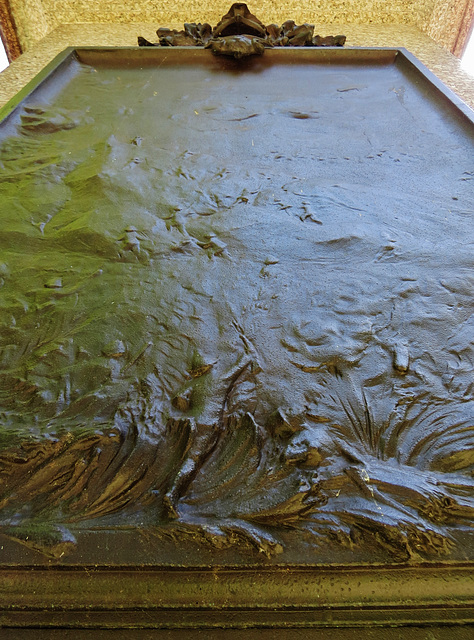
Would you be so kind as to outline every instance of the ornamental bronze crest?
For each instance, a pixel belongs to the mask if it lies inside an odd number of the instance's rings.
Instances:
[[[208,24],[185,23],[182,31],[160,28],[156,31],[160,41],[156,45],[141,37],[137,38],[139,46],[201,46],[210,49],[216,55],[230,56],[238,59],[252,55],[263,55],[265,48],[278,47],[310,47],[343,46],[346,40],[346,36],[340,35],[322,37],[314,34],[314,25],[306,24],[298,25],[292,20],[288,20],[280,26],[273,24],[266,26],[255,16],[251,13],[245,3],[234,3],[227,14],[223,16],[217,25],[213,28]]]

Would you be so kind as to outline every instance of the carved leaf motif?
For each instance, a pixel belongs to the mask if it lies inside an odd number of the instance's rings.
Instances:
[[[116,428],[103,434],[91,434],[75,440],[69,435],[3,452],[0,458],[2,489],[2,531],[51,555],[65,553],[74,541],[64,527],[79,526],[81,522],[132,522],[146,510],[154,514],[155,526],[173,536],[185,530],[216,546],[249,545],[270,556],[284,549],[275,534],[281,527],[299,529],[313,536],[314,544],[357,545],[375,544],[397,559],[450,553],[450,527],[467,528],[474,514],[471,458],[467,451],[461,467],[459,456],[451,466],[453,452],[459,451],[459,442],[471,443],[472,429],[463,413],[465,406],[438,407],[427,395],[419,399],[419,407],[411,403],[393,408],[393,413],[381,420],[367,390],[358,395],[346,380],[336,377],[319,400],[317,408],[307,412],[310,419],[294,430],[260,427],[251,413],[238,414],[239,406],[248,405],[259,369],[248,362],[231,378],[220,428],[204,438],[189,419],[170,419],[160,426],[159,392],[152,379],[139,385],[116,414]],[[171,514],[178,518],[176,525],[165,524]]]
[[[406,559],[419,554],[448,554],[452,544],[449,526],[467,530],[474,515],[474,486],[472,480],[472,459],[474,429],[469,419],[467,403],[438,403],[427,394],[398,405],[389,390],[378,386],[375,391],[363,390],[357,394],[347,377],[330,379],[316,409],[326,418],[310,429],[309,441],[319,449],[325,461],[320,468],[321,489],[329,499],[316,514],[311,514],[310,530],[351,546],[371,539],[398,557]],[[296,453],[299,440],[308,439],[307,431],[296,438],[292,445]],[[463,456],[455,455],[464,445],[468,448]],[[387,415],[386,406],[393,408]]]
[[[301,518],[321,501],[310,482],[311,473],[307,472],[306,488],[301,486],[303,480],[300,472],[295,473],[294,466],[286,462],[285,447],[262,436],[262,432],[251,415],[247,414],[240,418],[229,418],[226,424],[226,428],[217,447],[196,478],[189,493],[184,499],[201,515],[211,515],[223,518],[238,518],[271,525],[289,523]]]

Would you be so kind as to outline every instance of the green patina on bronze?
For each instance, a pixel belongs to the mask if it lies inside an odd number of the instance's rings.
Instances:
[[[70,59],[59,76],[44,83],[2,124],[0,158],[1,523],[5,534],[58,557],[74,547],[74,534],[93,526],[149,528],[158,537],[195,540],[216,550],[232,547],[258,550],[263,559],[286,553],[288,535],[314,554],[364,548],[365,557],[386,556],[394,561],[459,556],[456,536],[468,531],[473,512],[472,327],[472,125],[432,98],[431,89],[401,63],[335,58],[283,57],[284,51],[238,62],[193,50],[184,59],[181,51],[156,49],[129,53],[128,64]]]

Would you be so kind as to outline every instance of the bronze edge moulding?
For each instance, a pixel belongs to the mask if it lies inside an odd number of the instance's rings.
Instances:
[[[182,31],[161,27],[156,31],[160,42],[152,43],[139,35],[137,44],[142,47],[167,46],[190,47],[202,47],[210,49],[214,55],[223,55],[239,59],[253,55],[262,55],[266,48],[281,47],[325,47],[344,46],[346,39],[346,35],[326,36],[314,35],[314,25],[306,23],[297,26],[294,20],[287,20],[280,26],[273,24],[266,26],[254,15],[250,11],[246,3],[234,3],[229,10],[214,28],[208,23],[185,23]]]
[[[307,364],[290,359],[291,366],[306,375],[328,370],[312,406],[295,414],[281,406],[257,422],[250,411],[262,369],[239,324],[234,324],[245,352],[226,374],[218,406],[218,419],[209,430],[206,423],[197,426],[192,412],[206,391],[216,361],[197,352],[184,350],[186,373],[162,392],[171,401],[162,412],[161,383],[155,373],[133,382],[104,431],[86,430],[76,437],[64,429],[45,439],[23,442],[12,438],[6,441],[0,456],[1,535],[12,548],[2,556],[10,565],[20,544],[36,553],[52,561],[86,561],[72,530],[97,532],[97,536],[139,534],[144,546],[143,557],[187,559],[191,544],[213,564],[215,551],[244,554],[238,560],[277,562],[282,553],[286,562],[299,562],[312,549],[326,549],[328,536],[341,549],[342,561],[359,562],[422,562],[428,559],[469,560],[474,504],[472,493],[472,416],[468,414],[471,369],[466,365],[466,393],[459,381],[461,399],[429,396],[421,404],[414,395],[394,399],[389,384],[377,391],[384,406],[381,422],[374,418],[364,388],[356,392],[350,379],[340,375],[338,353],[326,361]],[[315,44],[312,26],[285,22],[281,28],[266,27],[242,4],[234,4],[213,30],[207,25],[187,25],[180,34],[158,30],[161,44],[180,47],[193,31],[203,46],[245,37],[274,40],[277,46]],[[52,113],[33,101],[17,113],[20,137],[8,139],[1,149],[5,165],[4,181],[8,186],[24,176],[15,163],[31,161],[35,170],[40,163],[24,151],[33,148],[43,155],[46,147],[44,135],[73,131],[82,121],[65,110]],[[124,370],[133,369],[152,348],[150,341],[133,351],[120,339],[101,343],[99,358],[112,362],[129,360]],[[138,227],[129,223],[118,238],[121,261],[140,259],[147,266],[146,242]],[[88,140],[84,172],[78,170],[78,193],[86,180],[101,173],[110,145],[100,140],[90,161]],[[408,346],[396,341],[390,368],[400,379],[409,377],[411,367]],[[38,389],[15,374],[7,379],[16,401],[27,404]],[[223,253],[227,246],[214,235],[205,235],[194,244],[211,259]],[[63,280],[49,275],[39,290],[63,300]],[[289,109],[281,116],[309,123],[318,118],[318,112]],[[197,515],[182,502],[193,490],[195,503],[205,505]],[[97,129],[87,115],[78,136],[82,146],[85,132]],[[180,227],[173,204],[172,215],[166,218],[166,231]],[[138,559],[136,548],[127,556],[121,543],[113,557]],[[298,221],[323,224],[305,208]],[[340,96],[360,91],[354,84],[335,88]],[[257,114],[231,113],[230,122],[253,119]],[[135,157],[143,139],[136,134],[129,142]],[[261,277],[267,278],[267,268],[279,261],[267,255]],[[307,421],[316,426],[314,440],[306,440]],[[19,330],[12,324],[6,338],[13,343]],[[239,482],[242,490],[244,504],[233,501]],[[0,264],[2,281],[11,274],[8,265]],[[472,174],[466,170],[458,182],[467,184]],[[111,90],[107,89],[105,112],[108,118]],[[206,475],[224,479],[207,486]],[[236,49],[231,55],[238,58],[248,54]],[[288,343],[289,353],[298,353],[298,348]],[[243,194],[237,199],[245,205],[249,197]],[[317,522],[311,517],[327,508]],[[297,338],[311,344],[301,331]],[[5,219],[13,217],[7,205]],[[20,190],[9,196],[13,203]],[[89,363],[87,350],[80,355]],[[180,166],[175,176],[185,175]],[[325,561],[335,562],[330,552]]]
[[[216,405],[217,422],[197,424],[192,412],[204,396],[219,365],[208,353],[188,349],[181,333],[170,338],[163,322],[162,354],[177,353],[187,368],[165,389],[156,370],[141,376],[143,359],[154,347],[151,341],[136,348],[119,339],[103,342],[99,329],[92,334],[98,364],[82,349],[79,364],[92,362],[108,385],[115,371],[139,370],[105,427],[81,430],[77,436],[64,428],[30,440],[4,440],[0,456],[0,629],[38,628],[137,629],[352,627],[372,627],[457,626],[456,639],[468,637],[473,622],[472,521],[473,422],[463,385],[472,391],[471,368],[458,369],[453,397],[441,398],[434,393],[404,394],[414,368],[407,345],[397,339],[385,361],[402,391],[394,398],[392,385],[371,377],[381,406],[371,410],[371,393],[340,372],[341,356],[331,351],[324,362],[296,360],[300,344],[319,346],[302,327],[286,345],[296,374],[322,375],[303,414],[282,406],[256,420],[251,411],[263,371],[256,352],[239,323],[233,323],[243,352],[220,381]],[[125,116],[134,133],[105,138],[89,112],[43,104],[28,88],[22,90],[32,101],[5,107],[18,124],[18,133],[0,141],[6,190],[19,183],[8,200],[34,186],[38,168],[51,165],[62,170],[66,136],[77,131],[79,166],[68,167],[68,189],[85,194],[91,183],[102,189],[107,161],[115,162],[114,150],[131,150],[133,177],[141,174],[140,158],[158,138],[135,135],[144,112],[159,132],[159,109],[145,107]],[[139,37],[140,47],[197,47],[238,60],[262,53],[269,47],[343,47],[346,36],[315,37],[313,24],[264,25],[241,3],[236,3],[213,29],[209,24],[185,24],[182,31],[159,28],[157,45]],[[135,218],[116,238],[99,245],[111,266],[149,268],[153,246]],[[214,233],[176,244],[173,233],[180,232],[179,209],[164,210],[159,241],[175,255],[220,259],[227,246]],[[73,57],[85,72],[74,97],[89,100],[91,50],[70,50],[44,70],[41,79],[56,82]],[[153,171],[163,171],[172,186],[184,178],[193,154],[177,155],[173,146]],[[393,53],[404,72],[423,77],[471,121],[459,103],[407,53]],[[37,294],[59,301],[73,299],[77,289],[50,273]],[[37,391],[14,372],[5,377],[22,409]],[[280,122],[312,124],[319,116],[318,112],[294,110],[292,105],[276,114]],[[117,73],[114,65],[112,82],[100,84],[104,102],[98,105],[109,118]],[[40,354],[62,364],[71,352],[66,343]],[[327,189],[322,192],[322,206],[361,211],[350,203],[336,202]],[[360,93],[361,86],[334,84],[335,99]],[[309,209],[298,215],[299,223],[323,225]],[[258,277],[264,279],[279,260],[269,254]],[[96,228],[82,243],[87,261],[98,233]],[[230,122],[254,121],[257,114],[227,113]],[[473,173],[466,171],[457,180],[466,193]],[[0,285],[16,270],[0,263]],[[174,302],[173,290],[162,297],[164,314]],[[388,95],[404,110],[403,93],[393,90]],[[105,275],[91,267],[85,286]],[[13,343],[20,329],[11,322],[6,337]],[[170,179],[168,161],[184,162]],[[228,193],[231,178],[216,173]],[[75,252],[79,237],[76,226],[70,240]],[[247,204],[249,196],[239,191],[238,206]],[[123,181],[125,173],[117,170],[110,180]],[[205,202],[203,221],[214,206]],[[220,62],[203,52],[211,67]],[[93,369],[80,368],[81,381]],[[70,239],[66,224],[59,233]],[[109,396],[97,391],[98,403]],[[356,341],[343,349],[360,349]],[[467,291],[459,277],[455,285]],[[24,173],[30,182],[20,186]],[[345,50],[336,54],[362,55]],[[14,217],[7,206],[5,219]]]

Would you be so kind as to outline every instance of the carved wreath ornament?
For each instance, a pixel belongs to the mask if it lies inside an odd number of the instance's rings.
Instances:
[[[263,55],[265,48],[278,47],[310,47],[343,46],[346,40],[346,36],[342,35],[322,37],[314,34],[314,25],[306,24],[298,25],[292,20],[288,20],[280,26],[273,24],[266,26],[255,16],[251,13],[245,3],[234,3],[227,14],[223,16],[218,24],[213,28],[208,24],[185,23],[182,31],[160,28],[156,31],[160,41],[156,44],[147,41],[144,37],[138,37],[138,45],[143,46],[198,46],[211,49],[212,54],[230,56],[238,59],[252,55]]]

